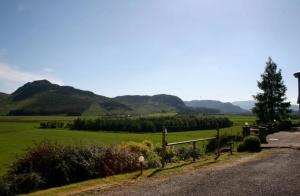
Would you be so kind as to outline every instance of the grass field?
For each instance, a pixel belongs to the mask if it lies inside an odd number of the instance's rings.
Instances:
[[[98,132],[78,131],[72,131],[65,129],[39,129],[38,126],[40,121],[55,120],[66,121],[70,121],[77,117],[53,116],[30,116],[22,117],[0,116],[0,176],[4,174],[7,170],[9,165],[19,156],[21,156],[25,149],[35,143],[46,139],[63,143],[84,143],[111,144],[129,141],[137,141],[150,140],[158,144],[161,142],[161,133],[149,133],[141,134],[131,133],[109,132],[102,131]],[[168,141],[171,142],[216,136],[216,130],[202,130],[200,131],[189,131],[170,133],[168,135]],[[221,133],[241,133],[242,125],[246,122],[250,123],[255,121],[255,117],[251,116],[227,116],[234,122],[234,126],[227,128],[221,130]],[[87,117],[91,119],[96,117]]]

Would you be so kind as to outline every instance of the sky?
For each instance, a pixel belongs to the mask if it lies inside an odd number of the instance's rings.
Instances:
[[[266,61],[270,55],[282,71],[284,81],[288,89],[287,96],[292,103],[296,103],[297,91],[297,81],[292,74],[300,69],[300,1],[294,0],[141,0],[0,0],[0,92],[11,93],[26,82],[42,79],[46,79],[54,83],[71,86],[105,96],[170,94],[178,96],[184,100],[207,99],[226,101],[251,100],[253,95],[258,92],[257,81],[264,70]]]

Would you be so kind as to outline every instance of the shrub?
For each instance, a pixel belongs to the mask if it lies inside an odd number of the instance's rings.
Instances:
[[[177,162],[177,156],[176,156],[177,154],[175,148],[171,147],[170,147],[166,149],[165,161],[166,163],[170,163]]]
[[[26,173],[17,175],[12,178],[11,181],[11,185],[10,190],[11,192],[19,194],[20,193],[29,193],[27,192],[38,190],[44,187],[45,183],[44,179],[38,174],[33,172],[29,172],[31,173]]]
[[[133,142],[129,142],[122,145],[122,146],[124,149],[128,149],[129,151],[137,154],[142,155],[145,157],[145,167],[152,167],[150,168],[158,167],[161,165],[160,162],[160,158],[156,152],[155,154],[153,142],[149,141],[144,141],[141,143]]]
[[[4,180],[0,180],[0,195],[3,196],[8,196],[13,195],[10,189],[10,186],[7,181],[6,183]]]
[[[50,121],[46,122],[41,122],[40,124],[40,128],[43,129],[50,129],[63,128],[65,126],[63,122],[57,121]]]
[[[245,147],[244,143],[240,143],[237,148],[237,151],[240,152],[245,152],[246,151],[246,147]]]
[[[243,144],[245,148],[245,150],[246,150],[250,152],[257,152],[261,151],[260,140],[257,136],[247,136],[244,140]]]
[[[280,121],[277,125],[277,130],[279,131],[290,130],[292,126],[292,122],[289,120],[283,120],[285,121]]]
[[[94,178],[129,172],[138,170],[140,167],[138,163],[138,156],[143,155],[147,161],[146,167],[156,167],[160,166],[160,160],[158,156],[154,151],[152,142],[146,141],[143,143],[130,142],[126,144],[110,146],[92,145],[64,145],[53,142],[44,141],[28,149],[26,154],[15,162],[8,173],[3,183],[0,183],[0,195],[5,195],[6,193],[26,193],[35,190],[68,184]]]
[[[187,160],[193,158],[194,154],[193,149],[192,147],[181,147],[176,150],[178,158],[181,160]],[[201,149],[197,148],[195,150],[195,158],[198,159],[200,158],[201,154],[200,150]]]
[[[170,163],[177,162],[178,160],[176,154],[177,156],[177,153],[174,147],[167,147],[166,150],[166,154],[164,155],[164,159],[165,163]],[[154,151],[159,155],[162,160],[163,155],[162,152],[162,147],[158,146],[159,147],[155,147]]]
[[[226,135],[221,135],[220,138],[220,147],[223,147],[229,144],[229,142],[237,142],[242,141],[242,137],[238,135],[228,135],[224,134]],[[213,139],[215,140],[210,140],[207,145],[206,148],[206,152],[210,153],[215,151],[217,148],[217,139]]]

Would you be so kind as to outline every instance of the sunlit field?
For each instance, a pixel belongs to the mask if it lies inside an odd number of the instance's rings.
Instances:
[[[56,141],[62,143],[83,143],[108,144],[114,144],[129,141],[135,141],[139,142],[145,140],[149,140],[158,145],[161,143],[161,133],[134,133],[114,132],[98,131],[100,132],[84,131],[77,131],[65,129],[39,129],[39,122],[44,121],[58,120],[63,121],[71,121],[77,117],[55,116],[32,116],[20,117],[0,116],[0,175],[2,175],[6,172],[9,165],[12,164],[16,157],[21,156],[25,149],[37,142],[47,140]],[[216,136],[216,130],[200,130],[198,131],[189,131],[169,133],[167,137],[169,142],[195,139]],[[251,123],[255,121],[255,116],[241,116],[234,115],[228,116],[235,124],[231,127],[222,129],[221,134],[241,134],[242,126],[245,122]],[[90,118],[97,118],[95,117],[87,117]]]

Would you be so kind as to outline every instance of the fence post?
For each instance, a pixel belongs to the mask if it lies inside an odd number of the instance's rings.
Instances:
[[[220,133],[219,124],[217,124],[217,155],[216,160],[220,155]]]
[[[193,160],[195,163],[196,157],[196,141],[193,141]]]
[[[167,141],[166,143],[166,139],[167,129],[165,128],[163,128],[162,139],[162,168],[164,168],[165,164],[166,147]]]
[[[248,123],[245,123],[245,126],[243,126],[243,138],[244,138],[250,135],[250,126],[249,128]]]

